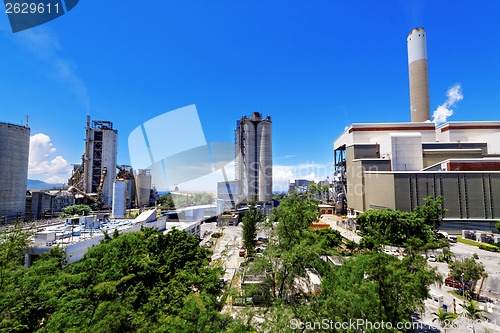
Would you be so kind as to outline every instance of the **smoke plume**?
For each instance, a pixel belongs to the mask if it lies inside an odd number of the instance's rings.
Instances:
[[[452,107],[454,107],[457,102],[463,99],[463,96],[460,84],[456,84],[448,90],[446,94],[448,99],[436,109],[433,114],[433,120],[436,124],[440,124],[446,122],[448,117],[454,114],[453,113]]]

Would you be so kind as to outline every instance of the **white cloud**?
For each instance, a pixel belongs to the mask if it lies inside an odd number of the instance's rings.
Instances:
[[[71,167],[65,159],[61,156],[53,156],[56,151],[51,142],[50,137],[42,133],[34,134],[30,139],[29,166],[28,172],[30,179],[36,179],[44,181],[48,183],[66,183],[71,173]]]
[[[320,164],[307,162],[302,164],[286,166],[284,165],[273,165],[273,191],[286,192],[288,191],[290,181],[294,181],[296,179],[304,179],[317,182],[321,180],[325,180],[327,176],[333,175],[333,165]]]
[[[440,124],[446,122],[449,117],[454,114],[451,108],[459,101],[463,99],[463,96],[460,84],[456,84],[448,90],[446,94],[448,98],[445,102],[436,109],[433,114],[433,122]]]

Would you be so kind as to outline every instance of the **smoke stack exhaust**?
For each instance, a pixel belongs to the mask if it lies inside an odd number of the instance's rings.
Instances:
[[[410,93],[411,115],[411,122],[421,122],[430,121],[430,109],[429,98],[428,75],[427,54],[426,45],[426,36],[424,28],[414,28],[407,38],[409,72]]]

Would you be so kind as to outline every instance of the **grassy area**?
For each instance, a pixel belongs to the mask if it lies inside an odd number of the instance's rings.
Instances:
[[[457,241],[461,243],[473,246],[475,246],[479,247],[482,243],[481,243],[467,239],[465,239],[461,237],[457,237]]]

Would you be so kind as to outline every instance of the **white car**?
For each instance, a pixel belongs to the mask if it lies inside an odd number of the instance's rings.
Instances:
[[[436,262],[436,256],[432,254],[431,254],[428,259],[428,261],[435,262]]]

